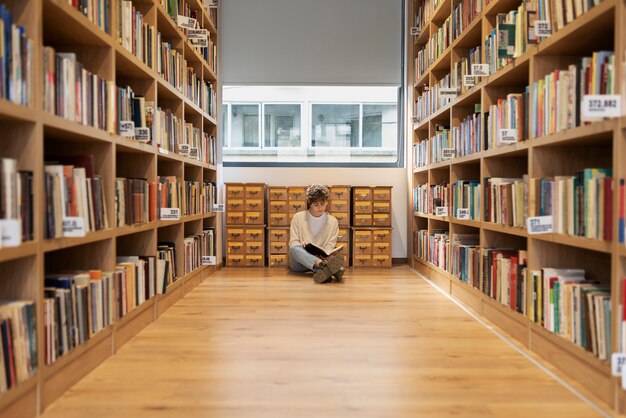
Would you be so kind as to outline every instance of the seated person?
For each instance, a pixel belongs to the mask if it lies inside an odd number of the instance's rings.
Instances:
[[[309,243],[314,244],[328,253],[334,249],[338,238],[338,223],[337,219],[325,211],[329,194],[328,188],[322,185],[311,185],[306,192],[306,198],[309,209],[295,214],[291,222],[290,233],[290,254],[289,261],[291,269],[296,272],[314,271],[313,279],[317,283],[324,283],[332,280],[333,275],[337,281],[341,281],[345,270],[343,266],[343,255],[332,255],[327,258],[320,258],[306,251],[304,247]]]

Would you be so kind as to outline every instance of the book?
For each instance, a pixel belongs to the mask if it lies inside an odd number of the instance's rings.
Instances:
[[[305,247],[304,247],[307,252],[320,258],[327,258],[344,247],[344,245],[340,245],[336,247],[332,250],[328,252],[327,252],[323,249],[312,243],[307,243]]]
[[[10,158],[0,158],[0,220],[5,222],[0,223],[0,232],[2,232],[2,237],[0,240],[0,247],[16,246],[23,242],[30,241],[33,239],[33,173],[29,171],[18,171],[18,161]]]

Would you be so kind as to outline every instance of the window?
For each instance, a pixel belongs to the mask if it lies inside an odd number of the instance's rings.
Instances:
[[[266,148],[277,147],[301,147],[301,106],[298,104],[264,104],[264,145]]]
[[[231,113],[231,122],[228,130],[231,132],[230,143],[233,148],[241,147],[259,147],[260,141],[260,130],[259,105],[255,104],[230,104]]]
[[[325,104],[312,104],[312,147],[359,147],[360,128],[359,121],[359,105]]]

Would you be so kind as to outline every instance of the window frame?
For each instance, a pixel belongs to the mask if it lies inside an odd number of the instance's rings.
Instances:
[[[228,137],[227,139],[229,143],[228,149],[235,151],[241,151],[255,149],[263,149],[260,147],[232,147],[232,136],[233,132],[232,125],[232,107],[240,105],[243,106],[256,105],[259,111],[258,115],[259,119],[258,126],[259,132],[258,143],[262,145],[263,139],[261,130],[260,130],[262,126],[261,122],[262,116],[262,102],[237,102],[229,102],[228,105],[229,109],[228,120],[228,125],[227,129],[228,133]],[[242,137],[242,141],[245,142],[245,138]]]
[[[284,150],[292,150],[306,148],[304,145],[303,128],[305,125],[304,120],[304,116],[303,112],[304,102],[293,102],[279,101],[275,102],[274,101],[270,102],[261,102],[262,118],[261,146],[261,147],[257,149],[266,149],[279,151]],[[300,147],[265,147],[265,105],[297,105],[300,109]]]

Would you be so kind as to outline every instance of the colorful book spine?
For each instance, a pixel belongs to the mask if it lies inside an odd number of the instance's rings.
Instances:
[[[37,358],[38,354],[36,316],[36,302],[27,300],[15,301],[1,301],[0,306],[0,393],[3,393],[32,377],[38,371],[38,363]]]
[[[482,129],[481,114],[478,112],[464,118],[461,122],[460,126],[452,127],[451,132],[453,146],[455,150],[455,156],[460,157],[482,151],[481,143],[482,145]]]
[[[450,272],[450,239],[448,230],[435,230],[429,234],[428,261],[437,267],[449,272]]]
[[[430,159],[431,163],[437,163],[451,158],[450,153],[454,154],[454,145],[452,136],[449,129],[439,128],[434,136],[430,138],[430,151],[431,155]]]
[[[482,1],[476,0],[462,0],[454,5],[452,15],[452,30],[453,40],[457,39],[470,25],[480,13],[482,8]]]
[[[31,241],[33,238],[33,173],[29,171],[18,171],[18,161],[10,158],[0,158],[0,218],[3,222],[0,223],[0,247],[12,247],[19,246],[22,242]]]
[[[67,3],[83,14],[86,18],[92,22],[105,32],[110,34],[110,22],[111,18],[110,14],[111,8],[111,4],[110,0],[67,0]]]
[[[452,189],[453,195],[453,205],[451,215],[460,219],[475,220],[480,220],[480,202],[481,198],[480,193],[481,186],[479,181],[457,180]]]
[[[527,137],[527,127],[526,106],[525,104],[528,99],[528,93],[510,93],[503,99],[498,99],[496,104],[490,106],[488,114],[486,118],[487,122],[486,149],[493,149],[510,144],[524,141]]]
[[[0,4],[0,45],[2,45],[0,56],[0,98],[4,99],[23,106],[31,106],[34,85],[33,82],[33,72],[34,68],[33,55],[33,46],[30,39],[26,35],[26,29],[22,26],[16,25],[14,21],[12,12],[4,5]]]
[[[484,194],[483,199],[485,211],[485,221],[505,225],[516,227],[525,228],[528,211],[528,179],[526,175],[522,178],[484,178]]]
[[[423,140],[413,145],[413,154],[414,168],[424,167],[430,164],[429,154],[428,149],[429,142],[427,140]]]
[[[461,281],[469,284],[475,287],[480,274],[480,265],[481,261],[479,243],[479,235],[473,234],[454,234],[452,239],[450,263],[451,273]]]

